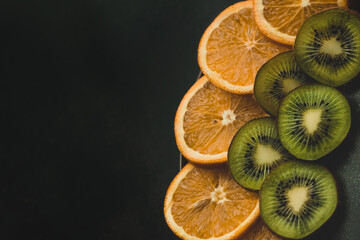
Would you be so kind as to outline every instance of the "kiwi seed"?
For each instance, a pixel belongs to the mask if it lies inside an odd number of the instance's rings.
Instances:
[[[295,55],[297,61],[303,71],[316,80],[324,84],[335,87],[342,85],[355,77],[360,71],[360,20],[353,14],[346,10],[340,9],[330,9],[314,15],[304,22],[297,35],[294,47]]]
[[[239,130],[234,137],[230,145],[228,153],[228,161],[231,173],[237,182],[244,187],[255,190],[259,190],[263,181],[271,170],[292,157],[282,145],[278,137],[275,122],[272,118],[268,117],[251,120],[241,128]]]
[[[279,137],[283,145],[291,154],[300,159],[309,160],[315,160],[327,154],[337,147],[345,138],[349,131],[351,123],[351,113],[349,104],[345,97],[336,89],[324,85],[316,84],[299,87],[286,96],[279,107],[278,120],[278,131]]]
[[[282,99],[291,91],[296,88],[303,85],[313,82],[311,78],[301,70],[298,64],[296,63],[293,51],[289,51],[280,54],[274,57],[264,64],[257,73],[255,82],[254,87],[254,94],[256,99],[263,108],[269,113],[274,116],[278,115],[277,114],[278,108]]]
[[[260,191],[260,211],[262,218],[268,227],[277,234],[284,237],[294,239],[300,239],[312,233],[320,227],[331,217],[335,210],[337,205],[337,189],[335,180],[331,173],[325,168],[320,165],[308,162],[297,160],[286,162],[272,171],[265,180]]]

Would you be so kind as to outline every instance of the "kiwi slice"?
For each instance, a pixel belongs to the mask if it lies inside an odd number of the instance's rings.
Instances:
[[[294,90],[287,95],[281,103],[278,115],[278,131],[279,137],[284,147],[293,155],[298,158],[306,160],[315,160],[327,154],[337,147],[344,139],[347,135],[349,131],[351,123],[351,113],[349,104],[345,97],[340,92],[334,88],[318,84],[313,84],[300,87]]]
[[[297,63],[296,63],[293,51],[282,53],[274,57],[264,64],[257,73],[254,88],[254,94],[256,99],[263,108],[271,115],[276,116],[281,101],[289,92],[298,87],[306,84],[311,82],[311,78],[301,70]]]
[[[348,11],[341,9],[331,9],[314,15],[304,22],[297,35],[294,48],[296,59],[303,71],[316,80],[327,85],[336,87],[344,84],[356,76],[360,71],[360,20],[354,15]]]
[[[259,190],[263,181],[272,169],[292,157],[282,145],[278,137],[275,122],[272,118],[268,117],[251,120],[245,124],[235,135],[230,145],[228,153],[228,162],[231,173],[234,178],[239,184],[248,189]]]
[[[337,206],[337,189],[335,180],[331,173],[325,168],[320,165],[303,161],[296,160],[292,161],[288,161],[272,171],[265,180],[260,191],[260,211],[262,218],[268,227],[277,234],[284,237],[294,239],[300,239],[312,233],[324,224],[333,214]]]

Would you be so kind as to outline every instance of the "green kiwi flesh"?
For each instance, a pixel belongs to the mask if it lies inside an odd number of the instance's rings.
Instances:
[[[287,95],[282,102],[279,108],[278,119],[278,131],[279,137],[283,145],[291,154],[300,159],[307,160],[315,160],[327,154],[337,147],[345,138],[349,131],[351,124],[351,113],[349,104],[345,97],[336,89],[324,85],[316,84],[299,87]]]
[[[260,191],[260,213],[263,220],[270,229],[277,234],[284,237],[294,239],[300,239],[307,236],[322,226],[333,214],[337,206],[337,189],[335,180],[331,173],[325,168],[320,165],[308,162],[297,160],[292,160],[281,165],[272,171],[265,180]]]
[[[256,99],[263,108],[269,113],[274,116],[276,116],[281,101],[289,92],[298,87],[306,84],[312,82],[311,78],[301,70],[298,64],[297,64],[292,50],[288,52],[282,53],[274,57],[264,64],[259,70],[256,76],[254,88],[254,94]]]
[[[263,118],[259,118],[248,122],[236,133],[230,145],[228,153],[228,162],[231,173],[235,180],[243,187],[254,190],[259,190],[263,181],[272,169],[292,157],[282,145],[278,137],[275,122],[272,118],[268,117]]]
[[[348,11],[341,9],[330,9],[314,15],[304,22],[297,35],[294,47],[295,55],[297,61],[303,71],[316,80],[324,84],[335,87],[342,85],[355,77],[360,71],[360,20],[354,15]]]

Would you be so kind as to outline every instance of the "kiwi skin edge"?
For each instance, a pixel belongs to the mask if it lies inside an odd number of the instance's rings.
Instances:
[[[315,234],[327,227],[329,223],[334,217],[338,212],[339,205],[341,205],[341,201],[339,197],[340,196],[339,191],[340,188],[337,180],[333,173],[327,168],[325,166],[318,164],[315,165],[318,165],[323,169],[327,171],[333,178],[335,184],[336,194],[336,199],[337,199],[335,207],[333,212],[329,218],[319,227],[305,236],[301,238],[287,238],[278,234],[275,232],[263,221],[271,232],[285,240],[296,239],[303,239]],[[264,183],[266,182],[269,177],[271,173],[271,171],[265,178],[260,189],[260,193],[263,188]],[[311,164],[315,164],[314,163],[309,162],[297,159],[287,162],[288,163],[295,161],[304,162]],[[259,204],[260,215],[261,219],[262,217],[262,211],[261,204]],[[261,194],[259,194],[259,203],[261,202]]]
[[[235,177],[230,169],[229,162],[228,163],[229,159],[229,151],[228,149],[227,155],[227,159],[226,163],[230,173],[233,179],[235,179]],[[233,180],[240,186],[241,186],[241,187],[253,192],[259,192],[259,190],[256,190],[248,188],[245,187],[240,185],[237,181]],[[261,118],[256,118],[251,120],[246,123],[246,124],[257,119],[267,118],[269,117],[259,117]],[[229,150],[231,146],[232,145],[236,134],[235,134],[229,146]],[[238,130],[239,131],[241,128]]]
[[[305,238],[315,234],[327,227],[328,227],[329,222],[336,217],[337,212],[338,214],[338,209],[341,204],[340,195],[338,190],[340,189],[339,186],[339,184],[334,175],[333,174],[337,192],[337,199],[338,199],[335,210],[334,211],[330,218],[321,226],[317,229],[305,237]],[[276,233],[268,226],[266,224],[262,219],[261,214],[261,208],[259,204],[260,213],[260,217],[261,219],[270,231],[274,234],[285,240],[290,240],[292,239],[281,236]],[[269,175],[267,175],[262,185],[266,181]],[[327,169],[327,168],[323,166],[327,171],[331,173],[331,171]],[[260,200],[260,193],[259,195],[259,202]],[[259,221],[258,219],[257,221]],[[261,189],[260,190],[261,192]]]
[[[275,116],[274,114],[270,112],[266,109],[260,104],[259,104],[260,106],[264,111],[265,112],[270,116],[273,116],[275,119],[277,115],[277,111]],[[257,95],[255,90],[257,83],[256,78],[255,76],[254,88],[254,92],[253,96],[258,103],[258,101],[256,95]],[[261,66],[257,72],[256,76],[257,74],[258,76],[258,74],[261,70],[262,69],[266,66],[265,65],[269,60]],[[275,57],[281,54],[286,53],[293,52],[293,50],[288,50],[290,51],[286,51],[278,54],[273,57]],[[277,122],[277,119],[274,120]]]
[[[290,153],[292,155],[301,160],[313,161],[317,160],[327,155],[336,149],[340,144],[344,142],[344,141],[347,137],[351,128],[352,120],[352,115],[351,108],[349,102],[345,96],[345,95],[341,93],[338,89],[328,86],[321,84],[308,84],[310,85],[305,85],[291,91],[284,99],[290,95],[293,92],[302,88],[305,88],[311,86],[323,86],[329,88],[330,88],[338,93],[342,96],[343,96],[347,103],[346,109],[347,107],[349,114],[349,118],[347,119],[348,123],[346,125],[346,136],[342,137],[340,141],[335,142],[334,147],[329,151],[327,151],[315,157],[304,157],[302,154],[301,158],[288,149],[286,147],[283,143],[283,145]],[[276,125],[278,133],[278,135],[282,143],[281,136],[279,129],[279,120],[277,117],[276,121]],[[284,100],[280,103],[279,110],[284,104]],[[338,140],[340,139],[335,139]]]
[[[259,104],[260,106],[264,111],[265,112],[270,116],[272,116],[276,118],[277,114],[277,111],[275,116],[274,114],[270,112],[266,109],[260,104]],[[257,95],[255,90],[257,83],[256,78],[255,76],[254,87],[254,92],[253,96],[258,103],[258,101],[256,95]],[[263,69],[265,65],[269,60],[261,66],[257,72],[256,76],[261,70],[262,69]],[[293,50],[288,50],[290,51],[286,51],[278,54],[273,57],[275,57],[283,53],[293,52]],[[276,119],[275,121],[277,122]]]
[[[261,96],[266,93],[264,93],[264,86],[263,88],[259,87],[261,86],[260,79],[264,78],[263,76],[271,69],[281,70],[279,69],[281,68],[273,67],[271,66],[274,65],[274,61],[276,61],[278,65],[288,61],[288,59],[284,59],[285,56],[290,55],[291,60],[292,62],[296,67],[295,69],[299,71],[301,75],[302,81],[299,87],[302,86],[315,83],[317,82],[309,76],[303,71],[301,69],[298,63],[296,63],[295,57],[294,50],[290,50],[278,54],[270,59],[260,67],[260,68],[257,72],[255,79],[254,86],[254,97],[261,107],[267,114],[276,118],[278,113],[278,109],[283,98],[292,91],[296,89],[296,88],[286,93],[284,97],[278,102],[278,106],[277,108],[272,104],[269,105],[277,109],[272,112],[262,105],[261,103],[265,101],[261,99],[263,99]],[[295,79],[299,82],[300,82],[299,79]],[[272,61],[271,65],[268,63]],[[268,104],[264,104],[266,105],[270,108]],[[264,84],[264,81],[262,81],[262,84]],[[267,69],[268,71],[264,70]],[[285,70],[284,68],[282,71]]]
[[[305,69],[306,74],[307,74],[312,78],[316,80],[320,83],[333,87],[339,87],[344,85],[350,82],[360,75],[360,65],[358,66],[358,70],[354,69],[351,74],[346,75],[342,74],[339,79],[332,78],[332,74],[318,74],[312,70],[307,70],[312,68],[310,63],[304,62],[300,59],[302,54],[297,53],[300,51],[298,45],[300,46],[299,39],[300,39],[299,35],[306,34],[301,31],[304,26],[309,22],[315,22],[312,18],[318,15],[328,11],[337,10],[341,10],[348,13],[353,16],[349,16],[349,21],[356,19],[360,21],[360,14],[355,11],[345,7],[334,7],[332,8],[326,9],[315,14],[310,17],[310,18],[306,19],[302,26],[301,26],[294,43],[294,50],[297,61],[302,69]],[[338,80],[342,78],[346,80]],[[356,59],[360,56],[355,56]],[[337,14],[343,14],[342,12]]]
[[[227,159],[228,159],[226,163],[227,163],[227,166],[232,177],[239,186],[253,192],[259,192],[261,188],[259,189],[252,189],[245,186],[243,186],[236,181],[235,179],[236,179],[232,172],[231,170],[230,172],[229,159],[229,152],[231,152],[228,149],[227,155]],[[267,119],[271,118],[275,123],[276,130],[277,130],[276,121],[276,119],[272,117],[268,116],[266,117],[262,117],[256,118],[251,120],[246,123],[247,124],[253,121],[261,119]],[[229,146],[229,149],[233,143],[235,138],[236,137],[234,136]],[[241,127],[240,129],[237,131],[240,131]],[[267,177],[266,175],[265,180]],[[270,174],[269,172],[268,176]],[[235,136],[236,134],[237,134],[236,132]],[[262,184],[263,184],[262,182],[261,186]]]

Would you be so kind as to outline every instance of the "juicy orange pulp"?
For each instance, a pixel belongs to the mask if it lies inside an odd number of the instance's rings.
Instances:
[[[185,141],[189,147],[203,154],[218,154],[226,151],[234,135],[240,127],[244,125],[249,120],[256,117],[265,115],[251,95],[247,95],[241,96],[223,91],[209,82],[207,82],[195,95],[189,102],[184,118]]]
[[[262,33],[257,30],[257,26],[253,20],[252,11],[250,8],[245,8],[223,20],[219,27],[213,31],[208,41],[207,48],[207,56],[206,58],[208,66],[214,71],[223,73],[222,78],[236,85],[240,80],[242,85],[249,85],[253,84],[257,71],[261,65],[270,58],[279,52],[278,48],[273,46],[275,44],[265,37]]]
[[[264,14],[265,18],[272,26],[276,28],[281,32],[294,36],[295,36],[302,25],[307,18],[316,13],[324,10],[338,6],[338,0],[273,0],[263,0],[264,10]]]
[[[262,32],[270,38],[276,41],[289,45],[293,45],[297,34],[300,28],[306,19],[315,14],[324,10],[337,7],[347,7],[347,0],[253,0],[253,10],[256,22]]]
[[[225,90],[236,93],[249,93],[253,91],[253,85],[258,69],[268,60],[279,53],[290,49],[269,39],[261,33],[254,20],[251,1],[247,1],[238,3],[228,8],[220,14],[208,28],[205,32],[200,42],[198,60],[202,70],[208,77],[212,83]]]
[[[252,226],[252,229],[240,240],[279,240],[283,239],[270,231],[269,229],[261,219],[255,226]]]
[[[205,239],[213,237],[221,239],[227,239],[232,238],[241,234],[255,221],[259,214],[258,207],[258,194],[243,188],[234,181],[227,169],[208,169],[196,168],[189,164],[187,164],[170,186],[165,201],[165,215],[168,223],[174,232],[186,239],[190,239],[189,236],[197,237],[193,239]]]

